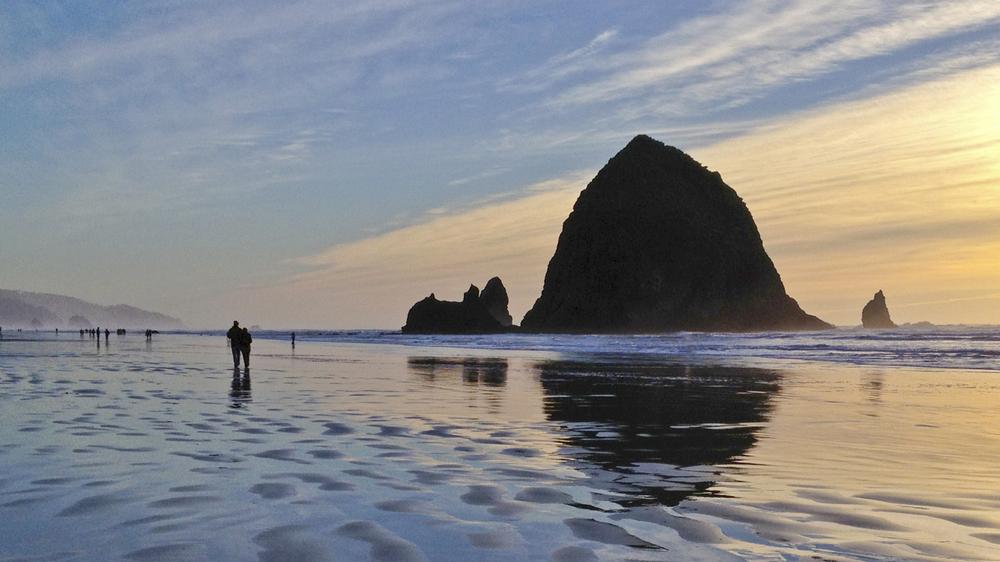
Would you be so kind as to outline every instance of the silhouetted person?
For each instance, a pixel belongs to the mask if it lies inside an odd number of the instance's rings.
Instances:
[[[234,368],[239,368],[240,362],[240,342],[242,337],[242,333],[238,321],[234,321],[232,326],[228,331],[226,335],[230,342],[234,363]]]
[[[295,342],[296,336],[295,332],[291,332],[291,344],[294,349],[295,346]]]
[[[108,339],[110,334],[110,330],[106,328],[105,331],[105,336],[106,342]]]
[[[244,327],[239,338],[240,348],[243,358],[245,370],[249,368],[249,357],[250,355],[252,338],[246,327]]]

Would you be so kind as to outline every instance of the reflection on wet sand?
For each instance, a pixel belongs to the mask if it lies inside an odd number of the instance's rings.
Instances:
[[[437,562],[549,560],[560,562],[591,560],[872,560],[1000,560],[1000,497],[995,494],[1000,432],[992,422],[1000,391],[995,372],[946,372],[781,363],[778,370],[664,364],[631,356],[511,352],[503,359],[485,359],[459,350],[301,345],[292,359],[285,341],[259,343],[255,402],[251,402],[249,378],[231,371],[223,338],[166,334],[148,352],[141,341],[120,341],[98,355],[91,340],[4,340],[0,362],[0,559],[21,560],[433,560]],[[451,354],[449,359],[409,357]]]
[[[494,414],[502,410],[506,397],[508,370],[508,360],[503,358],[451,357],[434,357],[416,356],[407,358],[408,369],[427,385],[434,386],[455,386],[454,379],[461,377],[461,386],[464,391],[472,392],[476,398],[473,402],[463,402],[468,405],[480,400],[487,413]]]
[[[239,369],[234,369],[231,386],[230,394],[231,402],[230,407],[237,409],[241,408],[252,401],[251,396],[251,381],[248,370],[243,372],[243,376],[241,378]]]
[[[461,369],[463,380],[468,383],[497,387],[503,387],[507,382],[508,361],[503,358],[479,358],[471,357],[453,358],[431,357],[410,357],[407,362],[410,369],[414,372],[433,380],[438,376]]]
[[[536,365],[543,389],[546,418],[561,424],[565,430],[566,454],[598,482],[603,482],[615,495],[626,494],[611,500],[623,506],[654,504],[675,505],[692,494],[709,495],[717,473],[711,466],[728,463],[747,452],[756,442],[756,433],[767,420],[772,408],[771,398],[780,388],[781,375],[775,371],[755,368],[673,365],[644,362],[636,359],[616,358],[616,362],[548,361]]]

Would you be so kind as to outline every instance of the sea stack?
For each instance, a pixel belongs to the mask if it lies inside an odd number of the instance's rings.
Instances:
[[[541,332],[606,333],[634,333],[672,331],[746,331],[830,329],[834,326],[804,312],[786,293],[782,281],[764,248],[753,218],[743,201],[720,177],[681,151],[640,134],[606,164],[580,195],[563,228],[545,276],[542,294],[522,321],[522,330]]]
[[[479,296],[480,301],[490,315],[499,322],[502,326],[507,327],[512,326],[513,322],[512,316],[508,313],[509,297],[505,288],[499,277],[493,277],[487,283]]]
[[[869,302],[864,307],[862,311],[862,323],[865,329],[890,329],[897,328],[897,325],[891,320],[883,292],[880,289]]]
[[[482,294],[475,285],[470,285],[461,302],[438,300],[433,293],[412,306],[407,315],[406,323],[402,328],[402,333],[419,334],[484,334],[505,332],[511,330],[511,317],[508,311],[508,295],[499,277],[493,277],[486,286]]]

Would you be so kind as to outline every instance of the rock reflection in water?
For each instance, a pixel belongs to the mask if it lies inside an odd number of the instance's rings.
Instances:
[[[605,486],[612,493],[608,499],[624,506],[651,504],[675,505],[692,494],[709,495],[718,473],[711,466],[727,463],[746,453],[755,444],[757,432],[772,410],[771,397],[780,390],[780,373],[771,370],[737,367],[669,365],[619,358],[614,361],[546,361],[536,365],[544,392],[545,417],[562,425],[566,433],[565,454],[590,475],[595,487]]]
[[[508,363],[506,358],[444,357],[408,357],[408,366],[411,370],[432,380],[438,376],[453,373],[460,368],[464,382],[495,387],[504,387],[507,381]]]

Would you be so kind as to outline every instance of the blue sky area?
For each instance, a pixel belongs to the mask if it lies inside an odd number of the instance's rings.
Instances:
[[[993,1],[926,2],[789,0],[681,2],[531,1],[264,1],[31,2],[7,0],[0,10],[0,288],[60,293],[106,304],[126,303],[179,316],[191,327],[224,327],[234,316],[270,327],[399,327],[409,304],[429,293],[456,300],[464,286],[501,274],[511,291],[516,320],[532,304],[567,206],[552,203],[548,220],[530,198],[561,190],[577,194],[588,178],[636,134],[643,133],[692,153],[745,197],[791,294],[809,311],[848,325],[872,293],[883,287],[891,303],[914,307],[912,320],[1000,322],[1000,316],[941,305],[944,278],[921,290],[912,276],[887,274],[832,297],[819,280],[836,277],[820,266],[838,238],[859,227],[846,217],[799,257],[783,253],[783,222],[770,196],[789,190],[764,167],[770,151],[752,143],[766,135],[819,147],[833,140],[814,127],[806,137],[778,134],[841,111],[843,123],[883,104],[919,103],[961,83],[975,111],[1000,113],[992,78],[1000,63],[1000,4]],[[374,255],[350,264],[344,255],[379,254],[395,233],[424,232],[492,208],[497,213],[518,213],[506,227],[477,219],[445,240],[471,252],[432,252],[427,241],[405,254],[426,266],[420,274]],[[979,127],[960,150],[977,163],[998,155],[998,122],[974,118],[954,96],[935,124],[968,119]],[[846,187],[831,173],[795,184],[812,190],[795,203],[806,226],[814,202],[865,192],[863,177]],[[1000,217],[996,169],[977,168],[978,222]],[[1000,280],[966,272],[962,298],[975,299],[975,310],[997,309]],[[535,224],[550,241],[512,252],[507,233]],[[976,231],[969,270],[981,271],[993,236],[985,226]],[[810,153],[802,167],[831,168],[842,157],[825,149]],[[880,132],[910,123],[928,133],[944,128],[919,122],[926,111],[886,123]],[[930,135],[906,149],[913,155],[937,151],[943,137]],[[760,168],[738,159],[740,142],[758,147]],[[901,181],[888,200],[934,189]],[[867,150],[902,150],[901,134]],[[489,256],[503,227],[504,258]],[[913,249],[923,260],[936,255],[929,245]],[[949,216],[962,225],[972,219],[959,209]],[[893,239],[894,256],[906,244]]]

